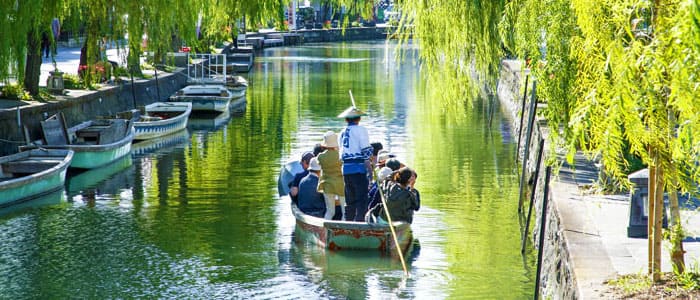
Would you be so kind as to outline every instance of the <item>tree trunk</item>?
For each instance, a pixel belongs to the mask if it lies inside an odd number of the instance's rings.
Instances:
[[[33,96],[39,96],[39,84],[41,72],[42,56],[40,51],[41,49],[41,45],[40,34],[34,30],[28,32],[26,64],[23,82],[25,90]]]
[[[663,167],[658,167],[659,160],[657,151],[655,151],[655,156],[654,161],[657,166],[656,169],[655,183],[654,208],[654,224],[653,228],[654,233],[653,250],[653,271],[652,278],[654,282],[658,282],[661,277],[661,262],[662,230],[663,212],[664,208],[663,203],[664,181],[664,173]]]
[[[140,65],[141,44],[137,42],[129,41],[129,52],[127,57],[127,61],[129,72],[134,76],[138,77],[142,76],[142,71]]]
[[[684,258],[683,239],[684,235],[680,219],[680,211],[677,191],[675,189],[669,189],[669,199],[671,215],[670,225],[671,225],[671,235],[670,241],[672,246],[670,251],[671,261],[675,270],[679,273],[683,273],[685,269]]]
[[[656,187],[656,169],[655,165],[649,165],[648,191],[647,195],[648,203],[648,225],[647,229],[648,249],[648,273],[652,276],[654,269],[654,262],[653,258],[654,248],[654,232],[653,230],[655,222],[654,223],[655,215],[654,210],[656,202],[654,198]],[[650,157],[654,157],[653,151],[650,145],[649,150]]]

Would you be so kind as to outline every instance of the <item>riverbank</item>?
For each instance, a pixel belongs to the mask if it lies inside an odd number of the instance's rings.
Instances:
[[[578,154],[574,166],[564,165],[550,183],[549,197],[543,257],[542,278],[540,288],[543,298],[562,299],[610,299],[616,297],[605,282],[619,275],[630,274],[647,274],[647,238],[629,238],[627,234],[630,204],[630,194],[600,195],[591,192],[591,186],[598,179],[599,169],[595,163]],[[505,114],[511,117],[515,134],[519,132],[524,80],[525,76],[518,61],[504,61],[498,88],[498,94]],[[688,235],[684,242],[686,264],[690,265],[700,259],[700,216],[696,210],[684,209],[681,213],[682,220]],[[546,123],[541,119],[536,122],[527,168],[530,178],[534,175],[537,147],[540,136],[546,140],[547,130]],[[537,245],[542,203],[542,188],[545,168],[541,166],[536,194],[532,239],[535,248]],[[668,251],[668,244],[664,242],[662,258],[662,272],[672,272]],[[544,149],[550,149],[549,145],[545,142]]]
[[[74,90],[66,89],[63,95],[57,95],[47,102],[0,99],[0,129],[4,133],[0,138],[0,156],[16,153],[19,145],[25,144],[24,129],[25,125],[32,140],[40,138],[40,121],[58,112],[63,112],[69,126],[100,115],[106,115],[159,101],[163,101],[186,84],[185,70],[179,69],[171,73],[159,72],[157,82],[152,71],[144,70],[144,74],[150,75],[151,79],[135,79],[133,90],[130,81],[123,81],[113,84],[105,84],[97,90]],[[299,30],[292,32],[259,32],[246,34],[246,41],[258,51],[264,48],[318,42],[335,42],[386,39],[392,27],[378,26],[376,27],[360,27],[341,29],[321,29]],[[58,70],[66,74],[77,75],[80,57],[80,40],[59,44],[56,56],[43,59],[39,83],[44,88],[51,71]],[[127,52],[113,46],[107,49],[108,60],[116,62],[121,65],[125,64]]]

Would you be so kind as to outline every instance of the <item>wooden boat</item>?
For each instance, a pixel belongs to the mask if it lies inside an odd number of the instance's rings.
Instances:
[[[247,80],[244,77],[236,75],[237,76],[227,76],[225,85],[230,89],[234,90],[239,89],[246,89],[249,85]]]
[[[151,139],[171,134],[186,128],[188,119],[192,110],[192,103],[188,102],[155,102],[144,107],[144,115],[140,115],[133,123],[135,131],[134,140],[142,140]]]
[[[230,121],[232,117],[229,109],[215,115],[209,114],[193,114],[189,120],[187,126],[188,129],[192,131],[215,131],[226,125]]]
[[[74,152],[70,150],[42,149],[34,149],[7,156],[0,157],[0,207],[4,207],[24,200],[42,195],[63,188],[65,182],[66,172],[74,156]]]
[[[102,119],[87,121],[67,129],[61,113],[41,122],[43,138],[43,145],[30,145],[19,147],[23,150],[35,148],[72,150],[75,154],[69,168],[90,169],[105,165],[130,153],[132,141],[134,137],[134,131],[128,120],[122,119]]]
[[[295,235],[304,241],[335,251],[352,249],[355,250],[376,250],[388,255],[393,255],[397,253],[397,246],[394,242],[390,228],[388,224],[325,220],[325,219],[307,215],[300,211],[295,204],[292,204],[292,212],[296,219]],[[398,243],[398,248],[404,253],[408,250],[413,240],[411,227],[409,223],[401,222],[394,222],[394,228],[397,235]]]
[[[228,110],[231,100],[245,95],[245,90],[239,91],[231,91],[225,85],[206,84],[204,85],[190,85],[183,88],[170,97],[170,102],[192,102],[192,111],[210,111],[223,112]]]

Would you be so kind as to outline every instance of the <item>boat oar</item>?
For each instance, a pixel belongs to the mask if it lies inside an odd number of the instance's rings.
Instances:
[[[398,240],[393,224],[392,219],[388,210],[384,194],[382,188],[378,186],[379,191],[381,200],[382,201],[383,209],[388,220],[389,226],[395,245],[402,265],[405,275],[409,275],[403,255],[401,247],[398,242]]]
[[[352,105],[354,107],[356,107],[355,101],[351,90],[349,90],[349,94],[351,99]]]

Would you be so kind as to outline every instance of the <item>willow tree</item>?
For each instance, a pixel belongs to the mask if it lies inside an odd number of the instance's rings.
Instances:
[[[624,183],[629,159],[622,154],[628,151],[650,167],[649,191],[650,219],[655,221],[650,225],[649,270],[655,280],[659,279],[661,242],[661,214],[664,189],[675,196],[676,191],[697,192],[699,142],[692,136],[698,129],[698,100],[692,95],[697,95],[698,50],[693,37],[697,37],[698,23],[694,23],[689,13],[693,1],[586,0],[554,1],[521,0],[509,2],[509,28],[515,29],[511,44],[520,57],[534,58],[532,67],[538,82],[538,96],[548,102],[547,118],[550,125],[564,130],[558,132],[572,155],[578,148],[591,155],[600,155],[606,173]],[[672,256],[676,269],[683,270],[681,238],[677,237]],[[677,203],[672,203],[674,230],[676,236],[681,234]]]
[[[437,95],[447,102],[460,101],[473,98],[478,93],[481,84],[495,85],[503,53],[498,29],[498,25],[504,12],[505,0],[491,1],[430,0],[422,1],[399,1],[397,4],[402,14],[397,35],[402,41],[413,37],[421,46],[420,57],[427,69],[428,79],[432,85],[439,86],[441,94]]]
[[[266,24],[270,21],[275,22],[277,26],[281,25],[283,8],[288,1],[274,0],[260,0],[256,1],[236,0],[209,0],[205,2],[202,17],[204,28],[204,34],[205,38],[220,41],[224,39],[231,39],[235,40],[240,30],[244,30],[238,25],[244,21],[248,23],[257,24]]]
[[[11,77],[15,77],[24,88],[33,95],[39,95],[39,78],[42,59],[40,51],[42,34],[48,34],[52,40],[50,25],[52,18],[61,16],[64,0],[11,1],[0,1],[0,16],[0,31],[3,35],[0,39],[0,81],[8,82]]]

